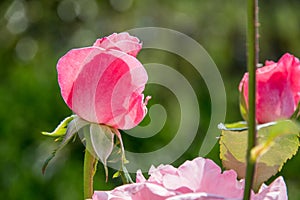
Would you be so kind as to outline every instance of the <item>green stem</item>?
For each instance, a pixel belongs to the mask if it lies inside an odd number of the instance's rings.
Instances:
[[[84,182],[83,180],[84,188],[84,199],[91,199],[93,194],[93,178],[96,171],[96,168],[97,160],[86,148],[85,152],[84,163],[84,177],[83,175]]]
[[[256,116],[255,118],[256,111],[255,107],[256,91],[256,67],[258,63],[258,24],[258,0],[248,0],[247,10],[248,14],[247,25],[247,46],[248,44],[247,53],[247,66],[249,74],[249,87],[248,95],[249,99],[248,100],[249,104],[248,126],[249,126],[248,137],[247,161],[246,178],[245,183],[244,196],[244,200],[250,200],[251,190],[253,184],[255,169],[255,160],[251,160],[251,149],[255,146],[256,142]]]

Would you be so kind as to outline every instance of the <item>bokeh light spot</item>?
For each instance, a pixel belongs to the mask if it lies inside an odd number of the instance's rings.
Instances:
[[[112,7],[116,10],[120,12],[122,12],[126,11],[132,6],[133,0],[110,0],[110,3]]]
[[[21,1],[13,1],[7,10],[5,14],[5,18],[7,19],[7,24],[6,26],[9,31],[14,34],[22,33],[23,32],[27,29],[28,25],[28,19],[26,15],[26,9],[24,3]]]
[[[28,61],[34,58],[38,50],[38,45],[36,41],[30,37],[26,37],[21,39],[20,39],[17,44],[15,50],[18,57],[20,59],[24,61]]]
[[[71,22],[72,21],[79,15],[80,11],[80,6],[76,1],[64,0],[58,5],[57,10],[58,15],[61,19],[62,20],[67,22]]]

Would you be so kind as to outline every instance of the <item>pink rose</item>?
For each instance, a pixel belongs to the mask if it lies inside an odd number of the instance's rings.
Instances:
[[[232,170],[227,170],[222,173],[220,167],[210,160],[199,157],[191,161],[187,161],[177,169],[169,165],[161,165],[156,168],[152,166],[149,172],[150,177],[147,181],[139,170],[137,173],[136,182],[137,183],[120,186],[111,191],[94,191],[93,200],[158,200],[162,199],[171,200],[198,200],[241,199],[243,198],[244,180],[238,181],[236,172]],[[267,196],[269,200],[283,200],[287,199],[286,186],[282,177],[278,177],[270,186],[262,185],[258,194],[252,193],[251,200],[264,200]]]
[[[144,97],[142,93],[148,78],[147,74],[142,64],[135,57],[141,48],[141,44],[137,38],[129,35],[128,33],[122,33],[118,34],[114,34],[96,41],[93,46],[83,48],[73,49],[66,53],[63,57],[59,59],[57,66],[59,87],[60,86],[63,99],[72,111],[85,120],[94,123],[105,124],[120,129],[129,129],[137,125],[144,117],[146,113],[146,102],[144,102]]]
[[[257,83],[256,110],[256,116],[258,123],[264,123],[289,118],[294,112],[298,104],[300,97],[300,83],[299,79],[300,75],[300,63],[297,58],[290,54],[286,53],[280,59],[277,63],[270,61],[266,61],[265,66],[257,69],[256,72]],[[248,73],[245,74],[239,86],[239,91],[242,91],[248,107]]]

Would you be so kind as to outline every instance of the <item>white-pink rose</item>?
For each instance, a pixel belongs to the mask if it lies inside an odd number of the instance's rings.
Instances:
[[[152,166],[149,172],[150,176],[147,181],[139,170],[137,173],[136,183],[120,186],[111,191],[94,191],[93,200],[221,200],[219,199],[228,200],[238,200],[243,198],[244,180],[238,181],[236,172],[232,170],[229,170],[222,172],[219,166],[215,164],[212,160],[201,158],[200,157],[191,161],[187,161],[177,169],[170,165],[161,165],[156,168]],[[287,195],[286,186],[282,177],[280,177],[268,186],[262,185],[257,195],[253,191],[252,193],[251,200],[287,200]]]

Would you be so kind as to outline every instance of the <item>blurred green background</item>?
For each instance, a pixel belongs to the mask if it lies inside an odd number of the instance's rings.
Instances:
[[[82,172],[84,147],[78,139],[66,147],[50,165],[45,175],[40,172],[43,162],[56,146],[52,138],[41,135],[40,131],[52,131],[60,121],[71,113],[61,98],[57,82],[56,67],[57,60],[71,48],[91,45],[98,38],[116,32],[138,27],[157,26],[173,29],[188,35],[200,43],[207,51],[215,62],[223,78],[227,93],[227,110],[226,123],[241,120],[238,107],[238,94],[237,87],[242,76],[246,69],[245,37],[246,17],[246,1],[240,0],[223,1],[217,0],[107,0],[103,1],[89,0],[40,1],[36,0],[15,1],[2,0],[0,4],[0,192],[1,199],[61,199],[68,200],[83,199]],[[265,0],[260,2],[260,62],[267,59],[276,60],[286,51],[300,57],[300,0]],[[206,131],[210,117],[210,97],[201,76],[197,76],[185,60],[173,54],[151,50],[145,50],[140,52],[139,59],[143,62],[151,62],[164,63],[177,69],[187,78],[197,93],[201,115],[199,135],[186,153],[173,164],[177,166],[187,159],[192,159],[197,156],[201,142],[200,133]],[[281,173],[286,179],[290,199],[300,199],[300,155],[298,154],[285,165]],[[170,138],[168,131],[175,127],[173,123],[167,123],[160,135],[150,140],[138,141],[124,135],[125,149],[148,152],[156,144],[167,143]],[[159,103],[164,104],[174,111],[168,112],[169,120],[181,114],[169,104],[169,94],[158,86],[148,86],[144,94],[155,97],[150,104]],[[111,179],[105,184],[103,168],[99,165],[99,170],[95,178],[95,189],[110,189],[121,183],[119,179]],[[218,163],[218,144],[208,156]],[[110,169],[110,177],[114,171]]]

